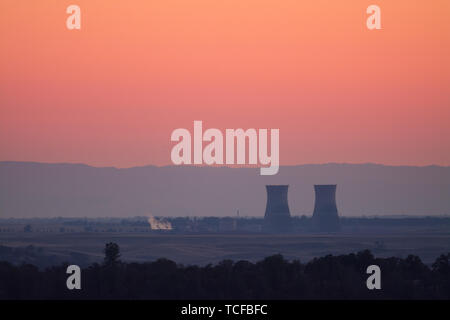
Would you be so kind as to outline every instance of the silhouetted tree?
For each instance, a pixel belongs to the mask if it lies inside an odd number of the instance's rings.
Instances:
[[[432,265],[433,271],[449,276],[450,274],[450,253],[446,254],[443,254],[439,257],[436,260]]]
[[[112,242],[105,244],[104,254],[105,252],[104,263],[104,264],[108,266],[117,264],[120,260],[119,261],[120,255],[120,249],[118,244]]]

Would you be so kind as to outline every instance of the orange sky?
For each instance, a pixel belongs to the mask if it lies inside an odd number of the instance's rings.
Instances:
[[[339,162],[371,162],[400,165],[450,164],[450,4],[448,0],[418,1],[350,0],[346,1],[252,0],[166,0],[162,1],[78,0],[1,0],[0,8],[0,160],[56,162],[80,162],[98,166],[125,167],[150,164],[170,164],[170,133],[177,128],[184,127],[192,130],[193,120],[203,120],[204,128],[280,128],[280,164]],[[79,4],[82,14],[82,30],[66,30],[66,9],[69,4]],[[381,6],[382,30],[369,31],[366,27],[366,7],[372,4]]]

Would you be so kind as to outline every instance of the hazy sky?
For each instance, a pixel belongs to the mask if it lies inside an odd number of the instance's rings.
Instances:
[[[366,1],[232,0],[222,1],[200,0],[129,1],[101,0],[1,0],[0,8],[0,160],[59,162],[81,162],[97,166],[109,165],[124,167],[147,164],[170,164],[170,133],[177,128],[184,127],[192,130],[193,120],[202,120],[206,128],[280,128],[280,159],[282,164],[337,162],[374,162],[388,164],[422,165],[433,164],[450,165],[450,2],[446,0],[420,1],[416,0]],[[380,5],[382,30],[369,31],[366,27],[366,7],[372,4]],[[81,30],[67,30],[66,25],[66,6],[77,3],[81,8]]]

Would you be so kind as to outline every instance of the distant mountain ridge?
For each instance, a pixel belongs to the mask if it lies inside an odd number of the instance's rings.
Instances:
[[[241,216],[263,216],[266,202],[265,184],[290,184],[288,198],[292,215],[311,215],[314,203],[313,184],[337,184],[337,202],[340,215],[347,216],[376,215],[440,215],[450,214],[450,167],[434,166],[389,166],[374,164],[309,164],[294,166],[282,166],[276,176],[260,176],[257,168],[198,167],[190,166],[148,166],[119,169],[112,167],[93,167],[83,164],[59,164],[0,161],[0,217],[125,217],[154,215],[159,216],[235,216],[238,209]]]

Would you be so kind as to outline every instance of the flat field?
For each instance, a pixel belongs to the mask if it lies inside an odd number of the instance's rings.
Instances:
[[[25,247],[31,245],[42,250],[46,256],[52,257],[58,261],[65,261],[84,265],[94,262],[100,262],[103,257],[103,249],[106,242],[114,242],[119,244],[123,260],[140,262],[151,261],[160,258],[170,259],[178,263],[202,265],[218,262],[225,259],[257,261],[271,255],[280,253],[289,260],[298,259],[303,262],[329,254],[344,254],[369,249],[378,257],[387,257],[391,256],[404,257],[410,254],[418,255],[424,263],[431,264],[440,254],[450,252],[450,230],[443,228],[437,229],[404,229],[379,232],[343,232],[335,234],[224,234],[173,234],[151,233],[30,233],[21,232],[0,233],[0,245],[11,247]]]

